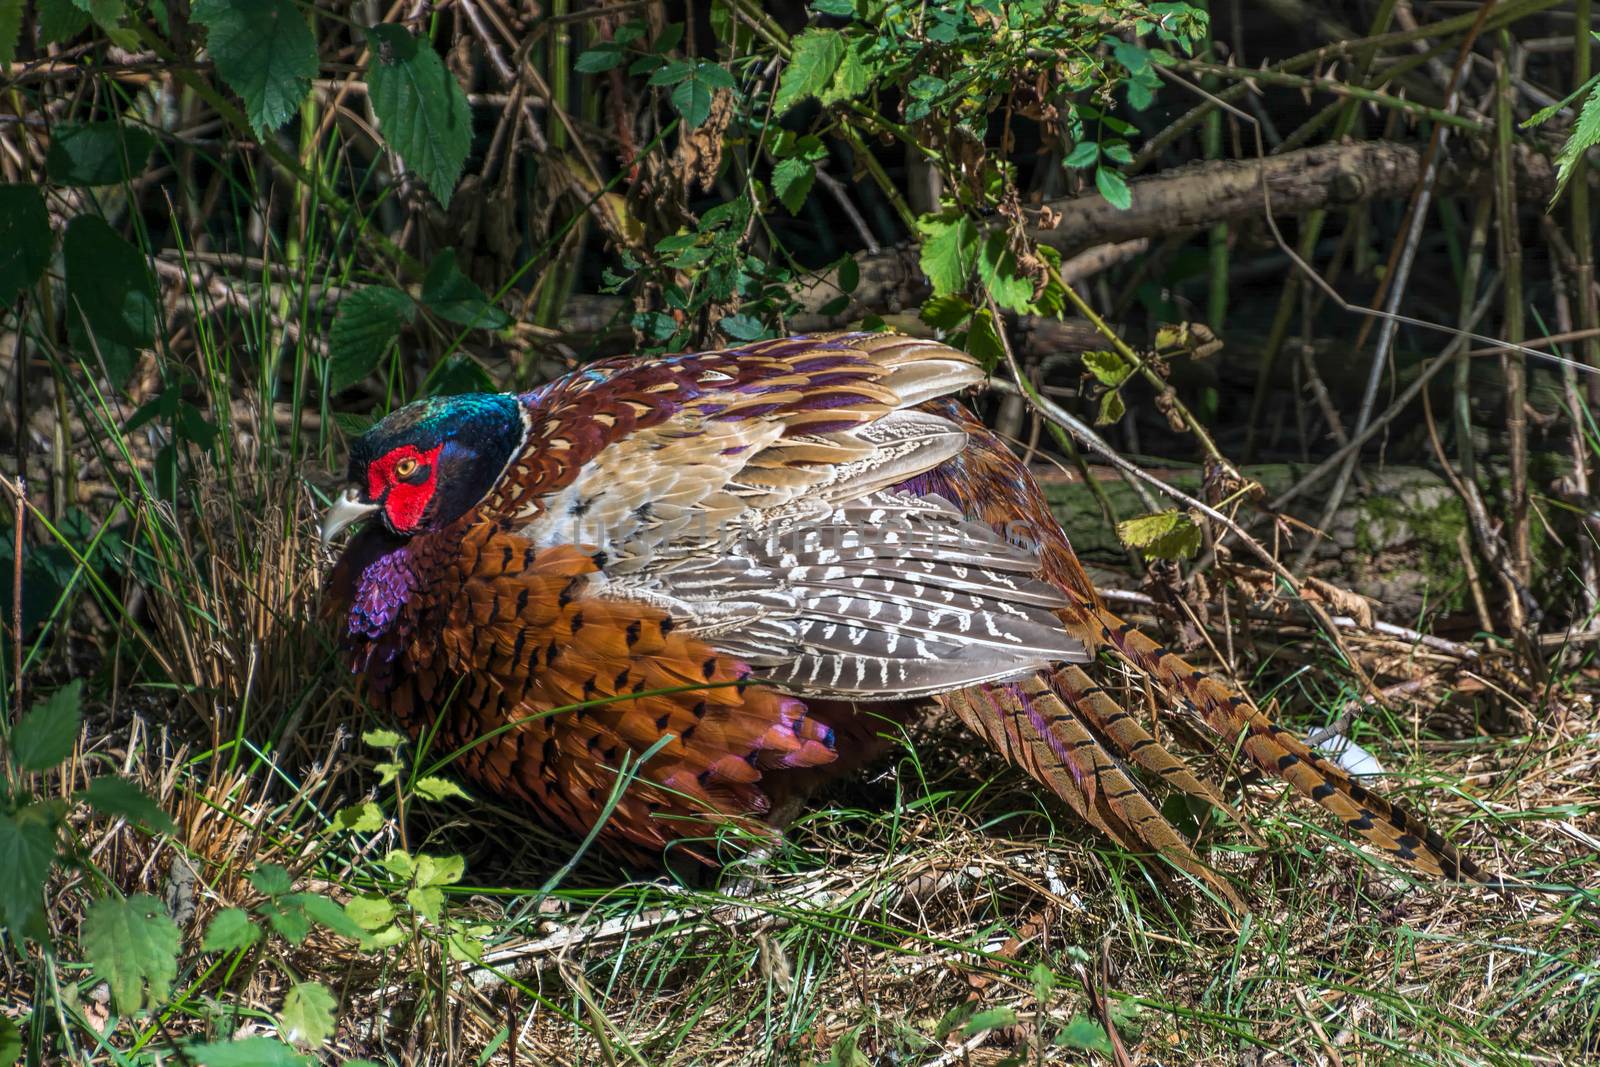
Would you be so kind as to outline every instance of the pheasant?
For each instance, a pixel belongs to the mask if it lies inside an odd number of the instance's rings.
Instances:
[[[763,341],[724,351],[598,361],[525,394],[477,394],[417,400],[382,419],[351,445],[350,486],[327,513],[323,539],[369,515],[328,576],[326,602],[366,699],[412,732],[461,752],[459,767],[484,789],[523,801],[554,826],[588,834],[625,856],[681,848],[709,862],[731,829],[769,834],[822,777],[844,773],[872,756],[884,719],[900,722],[934,707],[953,715],[1119,847],[1163,858],[1238,905],[1240,898],[1159,812],[1146,788],[1158,782],[1231,812],[1224,799],[1091,678],[1087,667],[1107,652],[1149,677],[1224,747],[1296,788],[1381,852],[1433,877],[1494,881],[1420,820],[1320,758],[1230,685],[1193,667],[1106,609],[1024,465],[954,397],[985,378],[972,357],[938,342],[884,333],[837,333]],[[634,775],[608,817],[605,810],[624,766]]]

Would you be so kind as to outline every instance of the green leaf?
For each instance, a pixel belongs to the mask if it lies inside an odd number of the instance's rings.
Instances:
[[[825,106],[861,96],[871,88],[873,83],[873,71],[866,54],[877,44],[873,34],[864,34],[849,38],[841,60],[828,86],[818,94],[820,102]]]
[[[281,865],[268,863],[260,865],[247,876],[249,883],[259,892],[268,896],[280,896],[288,893],[293,888],[290,873]]]
[[[38,0],[37,13],[41,43],[46,44],[62,43],[81,34],[91,23],[90,17],[71,0]]]
[[[1575,169],[1582,161],[1588,149],[1600,142],[1600,91],[1591,91],[1584,103],[1577,120],[1566,142],[1556,157],[1558,182],[1552,203],[1560,196]]]
[[[368,801],[348,806],[336,812],[335,823],[337,828],[348,831],[370,833],[379,830],[384,824],[384,816],[381,808],[374,801]]]
[[[89,16],[115,45],[124,49],[132,49],[138,46],[138,37],[136,33],[119,25],[125,11],[123,0],[73,0],[74,4]]]
[[[88,787],[77,794],[77,798],[87,803],[102,815],[113,817],[123,817],[154,833],[175,834],[177,828],[170,816],[151,798],[132,782],[117,776],[105,776],[92,780]]]
[[[16,726],[11,737],[12,754],[18,766],[25,771],[45,771],[62,762],[72,753],[81,720],[81,680],[75,679],[56,690],[49,696],[35,703]]]
[[[431,260],[422,285],[421,301],[427,308],[446,320],[472,328],[501,329],[510,324],[511,318],[506,312],[490,303],[481,289],[461,272],[457,265],[455,249],[447,249]]]
[[[387,761],[375,764],[374,769],[379,775],[380,785],[389,785],[404,768],[401,763],[393,761]]]
[[[46,159],[46,173],[50,180],[60,185],[82,187],[116,184],[133,178],[142,172],[155,145],[155,138],[143,128],[114,121],[86,123],[60,123],[54,129]]]
[[[710,114],[715,93],[721,89],[731,88],[734,83],[728,71],[717,64],[702,60],[690,68],[686,76],[677,82],[671,94],[672,103],[689,127],[696,128],[704,124]]]
[[[977,1012],[967,1021],[962,1034],[969,1037],[980,1032],[1017,1025],[1017,1013],[1009,1007],[1002,1007]]]
[[[853,16],[855,8],[855,0],[812,0],[811,7],[813,11],[822,14],[848,18]]]
[[[289,1043],[306,1048],[318,1048],[325,1044],[335,1029],[334,1012],[338,1004],[330,991],[320,982],[307,981],[294,984],[286,995],[279,1022],[279,1031]]]
[[[309,1067],[311,1061],[309,1057],[298,1054],[278,1039],[258,1036],[232,1041],[215,1042],[190,1046],[185,1050],[188,1057],[204,1067]]]
[[[818,94],[827,86],[842,62],[846,50],[843,35],[833,29],[811,28],[793,39],[790,60],[782,75],[773,102],[773,115],[781,115],[805,99]]]
[[[932,285],[935,297],[958,291],[964,287],[976,261],[979,232],[971,219],[962,214],[954,217],[925,215],[918,219],[917,228],[922,237],[919,264]]]
[[[1102,1025],[1094,1019],[1079,1015],[1072,1018],[1055,1037],[1053,1043],[1058,1046],[1098,1052],[1109,1058],[1115,1054]]]
[[[69,304],[68,319],[77,349],[92,360],[98,348],[114,384],[120,387],[132,371],[134,351],[153,345],[156,320],[156,303],[153,284],[146,257],[97,216],[81,215],[69,222],[62,246]]]
[[[430,921],[436,921],[443,907],[444,895],[439,888],[428,886],[417,886],[406,891],[406,899],[412,908]]]
[[[922,321],[941,330],[950,331],[957,329],[966,323],[968,317],[974,311],[973,307],[964,297],[954,294],[930,298],[924,305],[920,313]]]
[[[1083,353],[1081,357],[1084,366],[1101,384],[1114,388],[1121,385],[1133,371],[1133,366],[1117,353],[1110,351],[1094,351]]]
[[[393,904],[385,897],[377,895],[364,895],[351,898],[344,906],[347,915],[361,928],[366,931],[378,931],[393,921],[395,910]]]
[[[405,739],[402,735],[394,731],[385,729],[374,729],[362,733],[361,738],[362,742],[371,747],[391,750],[403,744]]]
[[[319,68],[316,42],[304,16],[290,0],[197,0],[192,9],[192,18],[207,28],[207,47],[220,78],[244,101],[246,116],[255,132],[262,137],[286,123],[305,99]]]
[[[340,392],[372,373],[402,329],[415,318],[415,305],[406,293],[386,286],[366,286],[340,300],[329,338],[330,353],[327,386],[329,392]]]
[[[247,949],[259,941],[262,935],[260,930],[243,909],[234,906],[218,912],[209,923],[201,945],[203,952],[228,952]]]
[[[22,184],[0,184],[0,305],[10,304],[18,293],[33,286],[43,274],[49,263],[53,244],[53,236],[42,194],[37,186]]]
[[[1518,124],[1519,128],[1526,129],[1541,125],[1571,104],[1574,100],[1593,89],[1600,80],[1600,74],[1595,74],[1561,100],[1537,111],[1531,116]]]
[[[1011,248],[1008,234],[1002,230],[994,230],[984,241],[978,259],[977,268],[980,279],[989,293],[1000,307],[1019,313],[1030,311],[1034,288],[1032,280],[1020,274],[1017,259]]]
[[[461,855],[435,856],[421,853],[416,859],[415,881],[418,885],[427,886],[448,885],[458,883],[465,874],[465,861]]]
[[[814,164],[802,158],[791,158],[780,161],[775,167],[773,173],[773,188],[781,203],[793,214],[798,214],[814,182],[816,171]]]
[[[413,788],[417,796],[427,801],[438,802],[451,798],[470,800],[470,796],[456,783],[447,779],[433,776],[427,776],[413,782]]]
[[[1030,973],[1030,983],[1033,988],[1036,1001],[1042,1006],[1046,1005],[1050,999],[1057,985],[1057,980],[1053,971],[1043,963],[1039,962],[1035,964]]]
[[[966,350],[976,358],[986,371],[992,371],[1004,361],[1005,355],[1004,345],[992,316],[987,308],[977,310],[973,315],[966,341]]]
[[[977,1010],[977,1002],[968,1000],[959,1003],[944,1014],[937,1023],[934,1032],[935,1040],[942,1043],[951,1034],[963,1026],[973,1017]]]
[[[360,940],[365,931],[350,918],[345,909],[326,896],[314,893],[298,893],[284,899],[286,903],[300,907],[309,918],[337,934],[355,940]]]
[[[1095,181],[1097,189],[1107,202],[1120,210],[1128,210],[1131,206],[1131,192],[1124,177],[1118,172],[1110,168],[1102,166],[1095,171]]]
[[[310,933],[311,921],[304,908],[291,896],[281,899],[275,898],[264,901],[256,906],[255,911],[274,931],[294,945],[301,944]]]
[[[7,66],[15,59],[17,42],[20,34],[23,9],[23,0],[0,0],[0,67]],[[10,1062],[3,1057],[0,1057],[0,1063]]]
[[[1200,530],[1186,511],[1175,509],[1137,516],[1117,523],[1117,534],[1124,544],[1154,558],[1174,560],[1191,556],[1199,549],[1202,539]]]
[[[1068,168],[1079,169],[1092,165],[1098,160],[1100,152],[1099,145],[1093,142],[1079,141],[1063,160],[1063,166]]]
[[[392,874],[402,879],[410,880],[416,872],[416,864],[409,853],[402,849],[395,849],[386,854],[379,863]]]
[[[91,905],[84,919],[79,939],[97,975],[109,984],[118,1011],[135,1014],[166,1002],[176,975],[180,933],[175,923],[167,916],[160,902],[145,893],[123,899],[103,898]]]
[[[56,856],[57,820],[51,804],[40,802],[30,804],[11,814],[0,813],[0,918],[11,931],[28,931],[40,908],[42,891]]]
[[[428,42],[420,43],[402,25],[382,24],[367,29],[373,55],[368,72],[369,96],[384,139],[428,186],[442,205],[447,206],[471,146],[471,117],[465,93]]]
[[[626,55],[622,48],[611,42],[599,43],[595,48],[579,54],[573,68],[580,73],[600,73],[611,70],[622,63]]]
[[[1125,402],[1119,391],[1113,390],[1102,395],[1100,401],[1095,423],[1102,426],[1114,424],[1122,418],[1126,411]]]
[[[769,332],[760,319],[748,314],[742,313],[723,317],[718,323],[719,329],[732,339],[742,341],[753,341],[766,336]]]
[[[24,1048],[22,1035],[17,1023],[8,1016],[0,1014],[0,1064],[11,1065],[21,1058]]]

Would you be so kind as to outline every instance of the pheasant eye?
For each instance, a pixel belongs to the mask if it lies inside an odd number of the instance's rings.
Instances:
[[[400,479],[406,479],[415,474],[419,466],[419,461],[411,457],[406,457],[401,459],[395,464],[394,471],[395,476]]]

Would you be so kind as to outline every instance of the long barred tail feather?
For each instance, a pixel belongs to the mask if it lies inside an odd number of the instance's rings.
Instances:
[[[1069,624],[1069,631],[1089,645],[1113,649],[1175,694],[1228,745],[1237,745],[1257,768],[1284,780],[1338,818],[1342,824],[1391,857],[1425,873],[1446,879],[1500,886],[1504,882],[1459,853],[1455,847],[1412,812],[1354,781],[1343,769],[1312,752],[1309,747],[1254,706],[1247,697],[1214,676],[1197,669],[1103,607],[1084,605]]]

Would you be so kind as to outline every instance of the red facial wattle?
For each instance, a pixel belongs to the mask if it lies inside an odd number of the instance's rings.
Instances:
[[[369,499],[381,503],[391,527],[397,532],[406,533],[418,526],[437,486],[437,463],[443,444],[425,451],[408,444],[394,449],[370,463],[367,473],[367,490]]]

